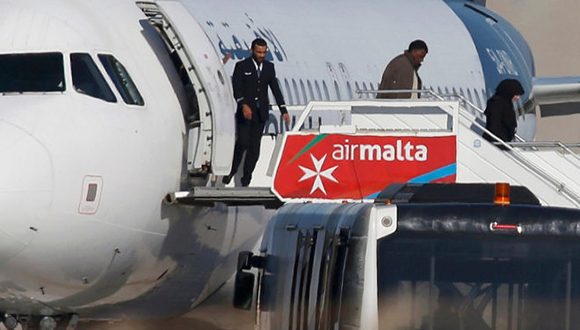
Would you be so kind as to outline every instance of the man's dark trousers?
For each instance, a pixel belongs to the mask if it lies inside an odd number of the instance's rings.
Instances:
[[[248,186],[251,180],[253,171],[259,158],[261,141],[265,123],[258,118],[257,113],[254,113],[251,120],[246,120],[240,112],[240,115],[236,116],[236,128],[237,136],[234,151],[234,157],[230,176],[236,173],[241,162],[244,152],[246,153],[241,181],[242,186]]]

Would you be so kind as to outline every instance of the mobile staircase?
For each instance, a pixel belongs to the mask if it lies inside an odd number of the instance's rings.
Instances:
[[[450,100],[429,91],[421,91],[434,96],[415,100],[364,100],[329,102],[315,101],[308,104],[288,134],[348,134],[355,136],[433,137],[451,135],[456,136],[456,164],[454,181],[460,183],[484,183],[507,182],[513,185],[525,186],[535,194],[543,205],[579,208],[580,204],[580,157],[572,149],[576,145],[568,145],[558,142],[525,142],[521,139],[517,142],[505,143],[486,130],[482,119],[484,111],[463,97],[454,95],[455,100]],[[437,182],[441,176],[430,176],[426,173],[409,181],[418,183]],[[486,132],[497,140],[494,145],[481,137],[482,132]],[[273,157],[278,159],[276,170],[281,166],[280,152],[274,152]],[[393,171],[386,164],[382,171]],[[372,198],[373,194],[367,195],[362,194],[361,198]],[[437,155],[432,153],[431,160],[436,161]],[[274,190],[276,190],[276,173],[274,179]],[[502,145],[506,150],[502,150],[495,145]],[[321,124],[313,127],[312,122]],[[325,196],[316,195],[324,200]]]
[[[577,145],[568,145],[558,142],[503,142],[485,129],[482,110],[463,97],[455,95],[445,98],[430,91],[421,91],[432,96],[414,100],[390,100],[364,99],[348,101],[312,101],[303,109],[289,109],[294,116],[291,129],[275,138],[265,135],[262,141],[262,155],[254,174],[251,188],[235,188],[214,186],[196,187],[191,191],[176,193],[174,197],[188,204],[222,202],[229,205],[249,205],[261,204],[275,209],[287,201],[371,201],[387,186],[394,183],[489,183],[506,182],[512,185],[525,186],[536,195],[542,205],[580,208],[580,157],[572,150]],[[482,132],[487,132],[497,140],[493,144],[482,138]],[[428,156],[420,154],[420,145],[428,149]]]
[[[463,168],[460,180],[464,182],[492,182],[500,179],[510,183],[526,186],[535,193],[542,203],[549,206],[580,207],[580,156],[572,150],[577,144],[566,144],[559,142],[546,141],[528,142],[516,135],[516,142],[505,143],[486,130],[483,124],[483,110],[460,95],[452,95],[460,101],[460,132],[458,140],[461,146],[458,157]],[[481,130],[493,136],[497,140],[493,144],[478,137]],[[502,145],[507,151],[496,148],[489,148],[494,145]],[[481,140],[481,145],[477,147],[478,143],[477,139]]]

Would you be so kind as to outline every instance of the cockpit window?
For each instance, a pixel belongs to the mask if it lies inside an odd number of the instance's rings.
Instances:
[[[125,68],[115,57],[111,55],[99,54],[98,56],[106,71],[115,85],[125,103],[133,105],[144,105],[143,99],[136,86]]]
[[[4,54],[0,55],[0,93],[48,92],[63,92],[65,88],[63,57],[62,53],[28,53],[26,54]]]
[[[70,55],[73,84],[77,92],[109,102],[117,102],[116,98],[103,76],[89,54],[83,53],[74,53]]]

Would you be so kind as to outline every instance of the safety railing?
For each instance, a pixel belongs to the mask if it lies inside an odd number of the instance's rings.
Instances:
[[[543,148],[546,149],[560,149],[564,153],[570,155],[577,160],[580,161],[580,156],[571,148],[580,148],[580,143],[570,143],[566,144],[559,141],[543,141],[525,142],[527,141],[522,142],[518,141],[519,142],[510,142],[507,144],[515,148],[531,148],[534,150],[538,150]]]
[[[422,115],[431,128],[421,127],[414,128],[414,131],[441,131],[457,133],[459,113],[459,105],[458,101],[402,100],[399,102],[384,102],[381,100],[357,100],[355,101],[315,101],[309,102],[302,112],[300,116],[293,126],[292,131],[297,132],[301,130],[306,121],[313,111],[339,111],[351,115],[360,115],[365,116],[365,121],[374,123],[373,127],[364,127],[360,125],[355,128],[359,131],[367,129],[376,130],[380,130],[384,123],[373,120],[372,116],[380,117],[385,114],[400,115],[405,110],[411,107],[421,107],[433,111],[423,113],[407,112],[402,115],[413,116]],[[395,131],[405,131],[410,129],[388,127],[381,130]],[[428,116],[429,114],[440,115],[446,115],[445,119],[433,116]],[[344,121],[338,125],[345,125]],[[434,111],[440,111],[440,113],[432,112]]]
[[[459,94],[439,94],[432,90],[357,90],[356,93],[359,94],[397,93],[406,92],[415,92],[425,94],[438,100],[448,100],[452,98],[459,100],[462,105],[467,105],[482,116],[484,116],[484,110],[472,102],[464,96]],[[543,148],[547,148],[560,149],[565,152],[570,154],[575,158],[580,160],[580,156],[571,149],[574,148],[580,148],[580,143],[565,143],[558,141],[527,141],[517,134],[514,137],[516,141],[507,143],[516,147]]]
[[[517,138],[522,141],[514,142],[505,142],[488,130],[476,120],[477,118],[463,107],[460,106],[459,115],[466,120],[471,125],[475,126],[493,138],[495,145],[500,146],[511,152],[505,153],[519,162],[519,163],[533,171],[539,177],[545,182],[551,185],[559,193],[576,206],[580,208],[580,195],[567,187],[565,183],[554,177],[527,159],[517,147],[518,142],[522,143],[526,142],[520,137]],[[477,110],[478,112],[483,113],[484,111],[468,100],[464,96],[454,94],[442,96],[431,90],[363,90],[355,91],[360,94],[396,93],[405,92],[420,92],[431,96],[441,101],[446,100],[445,97],[455,97],[462,101],[463,104],[467,104]],[[578,156],[566,145],[560,143],[562,148],[576,157]]]
[[[484,112],[485,110],[476,105],[472,102],[463,96],[459,94],[437,94],[434,90],[427,90],[357,90],[356,93],[361,94],[386,94],[406,92],[411,92],[423,94],[441,101],[448,100],[452,98],[456,99],[462,103],[462,104],[467,105],[473,109],[482,116],[484,116]],[[515,137],[516,141],[525,142],[525,140],[516,134]]]
[[[509,146],[520,148],[526,147],[538,150],[542,148],[551,149],[559,149],[565,153],[571,155],[574,159],[580,160],[580,156],[571,148],[580,148],[580,143],[576,143],[566,144],[562,142],[558,141],[527,141],[517,134],[515,134],[515,140],[517,141],[508,142]],[[429,93],[439,99],[445,99],[445,97],[451,97],[459,99],[462,104],[469,105],[473,109],[482,115],[484,115],[484,110],[480,108],[462,95],[454,94],[447,94],[440,96],[435,93]]]

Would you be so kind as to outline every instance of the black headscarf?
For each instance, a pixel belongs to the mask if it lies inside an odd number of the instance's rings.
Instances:
[[[522,86],[518,80],[514,79],[506,79],[501,81],[497,87],[495,94],[510,101],[510,103],[515,95],[524,95],[524,90]]]
[[[515,95],[523,95],[524,91],[519,81],[512,79],[505,79],[498,84],[495,95],[488,100],[485,112],[486,118],[486,129],[503,141],[508,142],[513,140],[517,125],[516,113],[514,112],[512,100]],[[490,142],[495,142],[495,139],[485,132],[483,137]],[[506,148],[502,146],[498,146],[502,149]]]

